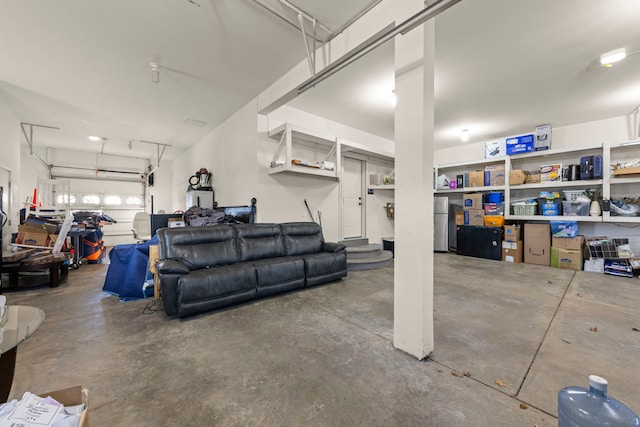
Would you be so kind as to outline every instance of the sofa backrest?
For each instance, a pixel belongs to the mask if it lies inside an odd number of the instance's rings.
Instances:
[[[160,243],[159,254],[161,259],[176,259],[182,261],[191,269],[197,269],[235,263],[240,260],[235,238],[235,231],[232,226],[221,224],[216,226],[200,227],[164,228],[157,231]]]
[[[318,224],[311,222],[293,222],[280,224],[285,246],[286,255],[301,255],[320,252],[324,241],[321,228]]]
[[[277,224],[241,224],[234,227],[236,231],[240,260],[243,261],[249,261],[259,259],[278,257],[285,255],[285,250],[280,228]]]

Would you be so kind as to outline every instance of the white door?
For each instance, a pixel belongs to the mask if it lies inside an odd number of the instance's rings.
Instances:
[[[363,237],[363,196],[362,181],[363,161],[346,157],[342,161],[343,166],[342,181],[343,209],[343,228],[342,233],[343,239]]]

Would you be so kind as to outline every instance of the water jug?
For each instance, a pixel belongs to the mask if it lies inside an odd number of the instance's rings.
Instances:
[[[607,389],[608,383],[605,379],[595,375],[589,375],[589,389],[573,386],[563,388],[558,395],[558,427],[593,427],[597,426],[624,427],[640,426],[640,418],[625,404],[607,395]]]

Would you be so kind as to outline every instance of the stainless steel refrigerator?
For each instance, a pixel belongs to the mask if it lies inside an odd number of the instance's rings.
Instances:
[[[434,251],[441,252],[448,252],[449,236],[449,202],[448,197],[434,197]]]

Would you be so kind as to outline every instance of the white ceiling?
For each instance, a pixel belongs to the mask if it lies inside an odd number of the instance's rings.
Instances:
[[[462,129],[471,129],[470,143],[532,131],[536,125],[549,123],[554,127],[625,115],[640,104],[640,2],[627,0],[535,0],[486,0],[482,1],[464,0],[436,18],[435,101],[436,148],[461,145],[460,133]],[[292,105],[393,140],[393,107],[379,89],[389,92],[393,86],[393,43],[388,44],[294,100]],[[600,54],[620,47],[626,47],[628,52],[636,53],[612,68],[605,69],[596,64]]]
[[[306,56],[300,31],[263,8],[258,1],[295,22],[296,15],[276,0],[112,0],[105,2],[78,0],[4,1],[0,15],[0,93],[24,121],[57,127],[61,130],[35,129],[34,145],[149,157],[156,155],[155,146],[136,142],[142,140],[171,144],[164,157],[169,160],[196,142]],[[601,53],[619,47],[640,51],[640,2],[633,0],[483,0],[464,0],[436,19],[436,147],[459,144],[459,130],[471,128],[472,142],[529,131],[537,124],[550,123],[553,127],[627,114],[640,103],[640,55],[632,55],[614,69],[585,71]],[[294,100],[292,105],[379,135],[393,139],[393,111],[387,98],[376,99],[363,95],[363,87],[380,84],[393,88],[393,45],[388,44]],[[290,1],[336,31],[376,1],[372,0],[294,0]],[[160,63],[160,83],[151,81],[150,61]],[[105,146],[87,141],[89,133],[107,137]],[[189,119],[207,123],[201,127],[184,122]],[[320,39],[328,35],[319,30]],[[127,148],[132,139],[133,151]]]

